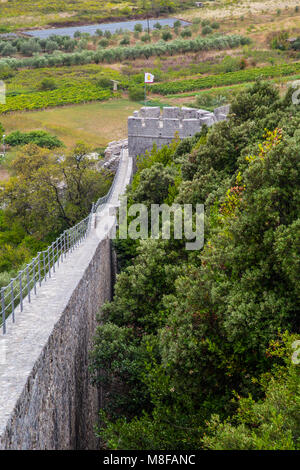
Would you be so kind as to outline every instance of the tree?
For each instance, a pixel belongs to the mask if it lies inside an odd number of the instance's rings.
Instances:
[[[5,203],[7,216],[11,219],[18,221],[27,234],[36,236],[41,239],[51,234],[56,235],[66,228],[70,227],[87,215],[93,203],[109,189],[110,179],[105,171],[97,171],[94,162],[86,157],[88,150],[83,144],[78,144],[71,153],[62,159],[48,150],[42,149],[34,144],[30,144],[22,148],[12,164],[13,177],[6,182],[2,183],[1,204]]]
[[[297,339],[286,334],[282,340],[274,342],[268,353],[284,359],[285,364],[271,374],[264,375],[260,382],[265,395],[262,401],[256,401],[250,396],[246,398],[238,397],[238,410],[235,415],[223,422],[218,415],[214,415],[211,419],[203,441],[205,448],[216,450],[299,450],[300,427],[299,414],[299,397],[300,376],[297,370],[298,366],[292,363],[291,358],[293,351],[290,344]]]
[[[164,198],[170,202],[205,203],[205,244],[201,251],[187,253],[181,244],[173,240],[142,240],[135,246],[120,247],[131,257],[131,264],[124,268],[117,280],[114,299],[104,308],[104,325],[99,327],[99,347],[93,359],[95,377],[103,366],[106,374],[122,389],[122,404],[118,410],[118,417],[108,410],[99,433],[110,448],[129,449],[195,449],[204,445],[213,448],[297,448],[300,424],[295,416],[299,398],[290,396],[300,382],[295,380],[278,383],[272,379],[264,405],[260,401],[265,397],[258,378],[265,373],[269,379],[278,361],[268,349],[278,337],[278,330],[286,330],[299,336],[299,252],[300,188],[299,135],[300,114],[298,108],[292,105],[290,90],[282,99],[272,85],[259,81],[233,99],[229,119],[182,143],[150,152],[137,161],[138,170],[128,193],[129,201],[150,204]],[[116,362],[109,365],[103,351],[110,351],[114,333],[123,339],[117,349]],[[246,397],[250,394],[255,404],[249,401],[240,403],[244,422],[236,424],[238,405],[231,399],[237,395]],[[219,415],[218,421],[213,417],[209,441],[202,440],[213,415]],[[135,390],[141,399],[132,400]],[[173,167],[178,171],[174,179]]]
[[[13,46],[9,43],[7,43],[2,50],[2,55],[5,56],[13,56],[17,51],[16,47]]]

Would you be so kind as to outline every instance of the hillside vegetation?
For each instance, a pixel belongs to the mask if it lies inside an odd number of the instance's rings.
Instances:
[[[144,203],[149,207],[151,203],[205,203],[205,243],[202,250],[191,252],[185,250],[185,240],[118,240],[116,245],[122,270],[117,279],[113,301],[105,306],[101,324],[98,328],[91,360],[94,383],[103,386],[104,407],[99,434],[110,449],[145,449],[188,450],[204,448],[217,449],[299,449],[300,427],[299,415],[300,383],[299,365],[292,363],[292,343],[299,335],[299,259],[300,210],[299,107],[292,104],[290,91],[282,99],[272,85],[259,81],[251,87],[239,93],[232,102],[230,118],[193,137],[152,152],[141,159],[132,186],[127,192],[129,203]]]

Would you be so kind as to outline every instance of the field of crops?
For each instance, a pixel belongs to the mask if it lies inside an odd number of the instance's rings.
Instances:
[[[110,98],[112,95],[110,90],[105,90],[93,85],[87,86],[72,86],[49,91],[29,93],[27,94],[20,94],[16,96],[8,96],[6,100],[6,104],[0,104],[0,113],[5,113],[15,111],[39,109],[43,109],[56,106],[60,106],[68,104],[75,104],[92,101],[102,101]]]
[[[173,94],[221,86],[253,81],[260,76],[266,78],[272,78],[291,75],[300,72],[300,62],[296,62],[296,63],[248,69],[233,72],[223,73],[206,77],[193,79],[189,79],[159,84],[155,84],[151,86],[151,91],[158,94],[165,95]]]
[[[12,76],[6,78],[1,76],[1,68],[0,71],[0,79],[5,79],[6,89],[8,94],[34,92],[40,91],[41,82],[46,79],[51,79],[55,84],[56,88],[63,88],[77,86],[86,86],[95,85],[98,80],[104,78],[118,81],[121,87],[128,88],[128,79],[119,72],[107,67],[94,64],[89,64],[84,66],[71,66],[33,69],[29,70],[23,69],[13,72]]]

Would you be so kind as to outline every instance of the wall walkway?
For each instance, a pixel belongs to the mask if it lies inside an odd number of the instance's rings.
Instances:
[[[23,312],[16,311],[16,323],[9,326],[7,334],[0,337],[0,449],[96,449],[98,444],[94,433],[99,407],[99,399],[97,390],[89,384],[88,361],[88,354],[96,327],[96,316],[103,303],[111,297],[113,269],[111,259],[111,243],[110,236],[114,228],[115,221],[101,206],[94,216],[91,231],[86,240],[70,254],[47,282],[37,292],[31,303],[25,299]],[[116,206],[120,195],[124,192],[132,174],[132,159],[128,157],[128,152],[124,150],[113,191],[108,202]]]

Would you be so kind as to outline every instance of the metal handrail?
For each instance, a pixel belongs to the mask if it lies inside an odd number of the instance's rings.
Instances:
[[[0,289],[0,327],[5,335],[7,331],[7,319],[11,316],[13,324],[15,321],[15,315],[16,309],[19,305],[21,313],[23,311],[24,299],[27,297],[29,304],[32,299],[32,293],[36,295],[37,289],[51,277],[59,267],[60,263],[63,263],[68,253],[72,253],[87,237],[91,229],[93,215],[101,205],[108,201],[115,187],[120,169],[120,163],[123,153],[122,149],[121,157],[114,179],[108,193],[104,196],[99,198],[97,202],[92,204],[92,208],[90,214],[84,219],[71,228],[66,230],[50,245],[44,251],[38,252],[37,256],[22,270],[20,270],[17,276],[11,279],[8,285]]]
[[[109,199],[114,190],[118,177],[120,171],[121,163],[121,162],[123,158],[123,148],[122,148],[119,162],[118,167],[115,174],[112,184],[107,194],[104,196],[98,199],[98,201],[93,205],[94,209],[94,212],[97,212],[100,206],[106,203]]]

